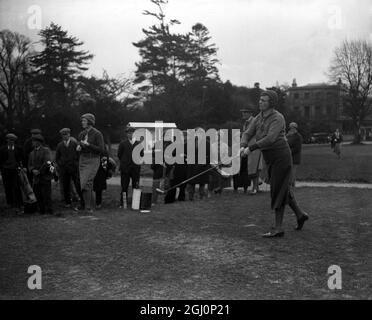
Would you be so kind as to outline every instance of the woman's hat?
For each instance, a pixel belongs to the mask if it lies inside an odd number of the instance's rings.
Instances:
[[[276,107],[278,104],[278,96],[276,92],[272,90],[266,90],[261,93],[261,95],[268,96],[270,100],[271,106],[272,107]]]
[[[95,125],[95,117],[94,115],[90,113],[85,113],[87,114],[83,114],[81,117],[81,119],[86,119],[91,125]]]

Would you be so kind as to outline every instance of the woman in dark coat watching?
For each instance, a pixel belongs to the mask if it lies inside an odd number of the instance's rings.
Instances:
[[[103,191],[107,189],[107,179],[110,179],[113,175],[116,169],[116,165],[115,161],[111,158],[109,156],[107,151],[105,150],[100,159],[100,165],[96,175],[93,182],[93,189],[95,193],[96,203],[96,209],[101,209],[102,205],[102,197]]]
[[[287,203],[297,216],[297,225],[296,230],[301,230],[305,221],[309,219],[308,215],[298,206],[291,186],[292,170],[293,163],[292,162],[291,150],[285,137],[285,131],[286,127],[283,115],[276,110],[278,99],[276,92],[268,90],[261,93],[259,102],[260,112],[255,118],[252,125],[243,134],[241,144],[241,153],[247,155],[258,148],[262,151],[263,157],[268,167],[268,173],[270,182],[271,198],[271,207],[275,212],[275,227],[269,232],[262,236],[268,238],[285,236],[282,225],[285,207]],[[256,137],[256,143],[248,147],[248,142],[252,137]]]

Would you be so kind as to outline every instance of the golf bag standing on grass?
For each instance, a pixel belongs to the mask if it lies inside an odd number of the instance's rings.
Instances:
[[[18,175],[20,184],[20,188],[22,193],[24,208],[24,213],[35,213],[37,210],[37,200],[34,192],[28,180],[27,174],[25,172],[22,168],[18,168]]]
[[[93,182],[93,189],[95,193],[96,207],[99,210],[102,206],[102,201],[103,191],[107,189],[107,179],[111,178],[116,169],[116,164],[114,160],[110,157],[109,158],[108,153],[109,152],[105,151],[100,160],[100,165],[96,175]]]

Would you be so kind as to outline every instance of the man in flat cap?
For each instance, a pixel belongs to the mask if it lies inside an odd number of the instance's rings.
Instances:
[[[37,135],[40,134],[42,134],[42,131],[40,129],[36,128],[30,130],[31,137],[30,137],[24,142],[23,149],[23,162],[25,166],[27,166],[30,153],[32,152],[34,148],[32,138]],[[32,186],[32,180],[33,176],[32,173],[27,171],[27,176],[30,183]]]
[[[22,163],[23,157],[22,148],[16,145],[17,136],[12,133],[8,133],[6,137],[7,144],[0,148],[0,169],[1,173],[6,196],[7,206],[14,208],[20,208],[22,205],[22,197],[18,177],[18,173],[17,168],[22,167]]]
[[[124,207],[123,198],[124,192],[128,200],[128,188],[131,180],[132,188],[137,188],[139,184],[140,174],[140,165],[135,164],[132,158],[132,154],[133,150],[140,142],[133,140],[133,134],[135,130],[133,127],[127,126],[125,130],[126,135],[119,145],[117,155],[120,162],[121,182],[121,186],[120,207]]]
[[[292,185],[295,186],[296,174],[297,168],[300,164],[301,163],[301,159],[302,147],[303,139],[302,135],[298,132],[298,127],[297,123],[293,122],[292,121],[289,125],[289,129],[287,134],[286,137],[291,151],[293,163],[292,176]]]
[[[35,195],[37,199],[40,214],[52,214],[53,212],[52,208],[51,191],[51,181],[53,177],[53,174],[51,170],[51,153],[48,147],[43,146],[44,142],[44,137],[40,134],[34,134],[32,139],[34,148],[29,157],[28,166],[29,172],[31,172],[33,176],[33,187]]]
[[[66,207],[71,207],[72,201],[71,197],[73,191],[72,182],[79,197],[81,206],[84,207],[84,205],[80,186],[79,173],[79,154],[77,150],[78,143],[76,139],[71,136],[71,130],[68,128],[64,128],[60,130],[62,140],[57,146],[56,151],[55,158],[58,168],[59,176],[63,193],[63,197],[66,205]]]

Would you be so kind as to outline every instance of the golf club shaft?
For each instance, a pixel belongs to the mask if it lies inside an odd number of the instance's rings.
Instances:
[[[216,165],[213,165],[209,168],[208,169],[203,171],[198,174],[191,177],[174,186],[173,186],[166,190],[162,190],[161,189],[162,193],[166,193],[188,182],[210,171],[219,167],[223,163],[220,163]],[[230,159],[233,160],[238,157],[240,157],[240,154]]]

